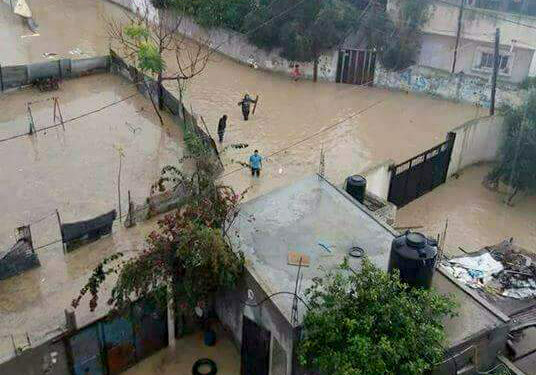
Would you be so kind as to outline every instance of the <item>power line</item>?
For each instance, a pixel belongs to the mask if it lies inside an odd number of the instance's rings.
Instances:
[[[43,132],[50,129],[62,126],[67,123],[72,122],[77,120],[91,115],[118,104],[123,102],[141,93],[137,92],[133,94],[119,100],[106,105],[102,107],[96,109],[68,119],[64,120],[63,123],[50,125],[46,127],[38,129],[33,133]],[[0,139],[0,143],[27,136],[30,134],[25,133],[23,134],[18,134],[4,139]]]
[[[506,17],[501,16],[498,14],[493,13],[491,16],[497,19],[505,21],[516,25],[525,27],[536,30],[536,25],[532,25],[519,22]],[[470,7],[464,7],[464,10],[482,14],[485,14],[489,16],[491,12],[485,10],[485,9]],[[460,8],[461,6],[459,5],[450,3],[444,0],[436,0],[437,2],[451,7]]]
[[[364,113],[382,103],[388,99],[384,99],[373,103],[359,111],[358,112],[346,117],[343,119],[332,124],[326,128],[320,129],[320,130],[285,147],[269,154],[267,157],[271,157],[288,150],[305,142],[323,133],[331,130],[345,122]],[[241,166],[241,167],[231,171],[221,176],[223,178],[235,173],[241,170],[246,168],[246,166]]]

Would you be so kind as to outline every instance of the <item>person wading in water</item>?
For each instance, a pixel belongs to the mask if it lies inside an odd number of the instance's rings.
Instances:
[[[248,121],[249,116],[250,112],[250,107],[251,103],[257,103],[257,100],[251,99],[251,97],[247,94],[246,93],[242,101],[241,101],[237,104],[242,106],[242,110],[243,116],[245,121]]]
[[[223,115],[220,119],[218,125],[218,131],[219,143],[221,143],[223,142],[224,134],[226,129],[227,123],[227,115]]]
[[[256,176],[259,177],[260,175],[260,171],[262,167],[262,157],[259,153],[258,150],[255,150],[253,155],[250,156],[249,161],[249,162],[251,169],[252,176]]]

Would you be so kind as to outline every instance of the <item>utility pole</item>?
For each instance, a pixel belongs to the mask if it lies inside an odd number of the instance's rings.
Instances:
[[[461,3],[460,6],[458,17],[457,31],[456,38],[454,53],[452,68],[451,73],[455,73],[455,70],[459,45],[461,34],[463,15],[464,10],[465,0],[460,0]]]
[[[494,55],[494,63],[493,67],[491,95],[490,112],[490,116],[493,116],[495,113],[496,88],[500,59],[499,49],[500,41],[500,29],[496,28],[495,38]]]

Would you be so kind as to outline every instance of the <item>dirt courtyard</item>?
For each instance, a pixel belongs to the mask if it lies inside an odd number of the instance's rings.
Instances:
[[[530,251],[536,252],[536,196],[521,195],[516,198],[513,207],[504,204],[507,196],[504,192],[493,192],[482,186],[483,179],[490,169],[489,165],[477,165],[463,170],[458,179],[452,178],[442,185],[399,210],[397,214],[397,225],[401,227],[408,226],[422,226],[419,230],[435,238],[437,234],[443,232],[448,217],[448,225],[446,247],[447,252],[452,255],[459,255],[463,254],[458,247],[462,247],[465,251],[474,252],[485,246],[492,245],[513,236],[515,242]]]
[[[0,159],[2,163],[0,175],[0,199],[3,211],[0,217],[0,248],[4,248],[13,242],[13,231],[18,225],[30,223],[35,246],[40,246],[59,238],[59,227],[53,212],[58,209],[63,223],[87,219],[114,209],[118,209],[118,192],[119,148],[123,150],[121,174],[121,192],[122,210],[126,213],[129,189],[134,201],[140,203],[149,194],[151,184],[155,182],[163,166],[171,163],[175,164],[183,155],[183,138],[180,128],[166,116],[166,126],[162,128],[149,102],[141,96],[130,82],[109,73],[65,81],[58,92],[42,93],[35,89],[26,89],[0,95],[0,139],[26,133],[28,129],[28,117],[26,103],[58,96],[64,120],[110,105],[100,111],[67,123],[64,130],[60,127],[0,143]],[[36,130],[53,124],[53,101],[45,101],[31,105]]]
[[[175,344],[175,348],[169,347],[162,350],[137,364],[123,374],[125,375],[184,375],[192,373],[192,367],[196,360],[203,358],[207,358],[211,359],[216,363],[217,369],[217,373],[223,375],[235,375],[240,373],[240,354],[238,350],[224,331],[219,329],[217,335],[217,341],[215,346],[209,347],[203,344],[203,332],[197,332],[183,337],[176,340]],[[201,371],[209,371],[202,368]]]

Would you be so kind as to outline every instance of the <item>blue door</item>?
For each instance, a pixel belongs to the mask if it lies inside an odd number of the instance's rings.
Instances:
[[[70,338],[70,344],[73,361],[73,365],[74,375],[106,375],[104,364],[102,360],[102,356],[100,347],[99,332],[99,324],[95,324],[80,331],[74,336]]]
[[[120,373],[130,367],[136,362],[134,341],[134,334],[132,324],[128,318],[122,317],[117,317],[111,320],[102,322],[104,349],[106,353],[107,366],[109,375],[115,375]]]

